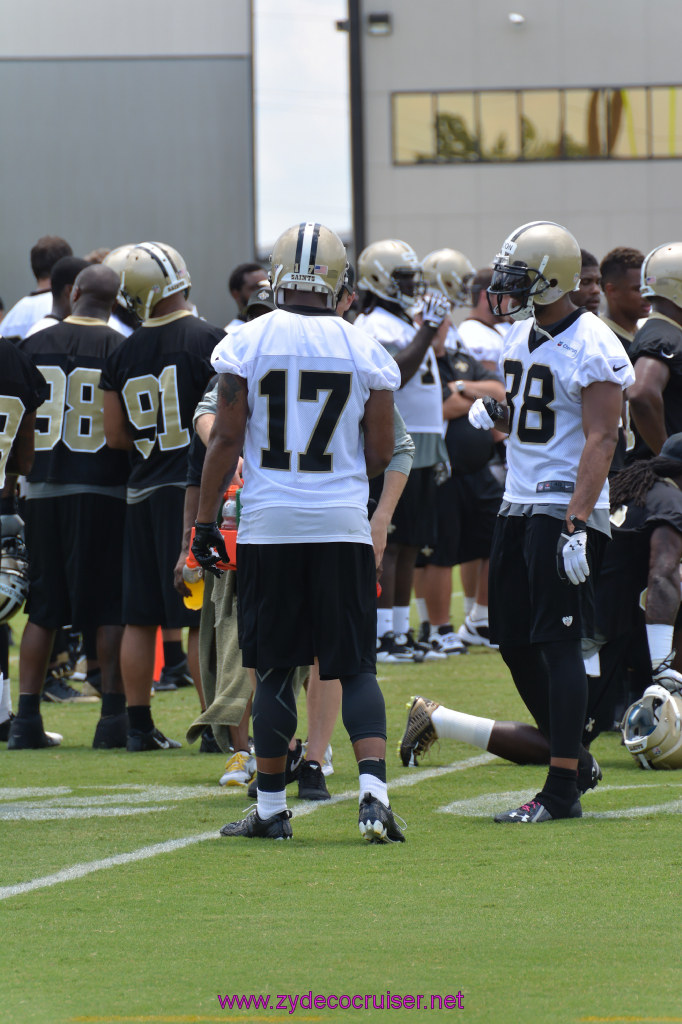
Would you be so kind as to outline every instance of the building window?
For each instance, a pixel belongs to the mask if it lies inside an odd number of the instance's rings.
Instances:
[[[471,92],[393,93],[393,159],[395,164],[490,162],[494,163],[559,160],[596,160],[665,159],[682,157],[682,86],[672,86],[507,90],[490,90]]]

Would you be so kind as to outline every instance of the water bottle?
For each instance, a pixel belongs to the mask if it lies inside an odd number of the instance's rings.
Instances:
[[[191,551],[188,555],[182,571],[183,579],[187,587],[190,591],[190,595],[183,598],[184,603],[187,608],[193,610],[197,610],[201,609],[203,603],[204,581],[204,575],[203,570],[196,560]]]
[[[237,530],[238,523],[237,512],[237,501],[236,496],[231,496],[228,490],[228,496],[223,505],[222,513],[221,530]]]

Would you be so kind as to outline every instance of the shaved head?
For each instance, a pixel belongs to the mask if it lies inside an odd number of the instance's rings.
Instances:
[[[108,319],[120,285],[118,274],[110,268],[101,264],[94,264],[83,269],[76,278],[72,294],[72,307],[74,315],[91,316],[102,319]]]

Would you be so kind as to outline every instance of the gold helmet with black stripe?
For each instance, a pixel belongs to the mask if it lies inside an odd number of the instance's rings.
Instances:
[[[149,318],[159,301],[180,292],[190,293],[191,281],[185,262],[180,253],[168,244],[155,242],[144,242],[131,247],[123,264],[120,293],[126,306],[143,321]]]
[[[335,232],[321,224],[313,222],[302,222],[287,229],[275,242],[270,259],[269,279],[277,302],[282,303],[282,293],[287,290],[316,292],[325,295],[328,308],[335,308],[338,296],[345,282],[348,265],[346,250],[344,244]]]
[[[413,247],[399,239],[385,239],[371,244],[362,251],[358,259],[358,288],[371,293],[387,301],[399,304],[405,310],[412,307],[423,290],[423,281],[422,266]]]
[[[682,243],[667,243],[652,250],[645,258],[641,268],[641,280],[640,291],[642,296],[652,298],[657,296],[667,299],[682,309]]]
[[[496,315],[508,315],[515,320],[524,320],[532,316],[534,305],[549,305],[579,286],[582,262],[580,246],[572,234],[562,226],[552,221],[535,221],[522,225],[509,235],[493,263],[493,277],[487,290],[490,309]],[[501,308],[501,299],[507,295],[510,301],[505,308]]]
[[[445,248],[429,253],[422,262],[422,267],[427,289],[438,291],[446,296],[453,306],[462,306],[470,304],[469,283],[475,275],[475,269],[466,256],[459,251],[449,248]]]

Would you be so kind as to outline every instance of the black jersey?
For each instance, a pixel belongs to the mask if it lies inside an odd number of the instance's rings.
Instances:
[[[651,535],[658,526],[667,525],[682,535],[682,492],[674,483],[661,479],[647,492],[644,506],[628,505],[616,510],[611,517],[612,539],[607,546],[597,585],[597,615],[600,632],[609,640],[623,634],[635,626],[634,618],[638,610],[640,593],[647,587],[648,579]]]
[[[492,432],[477,429],[469,423],[468,416],[464,416],[448,421],[445,439],[453,475],[462,475],[478,471],[488,463],[495,453],[495,447]],[[443,390],[444,402],[452,393],[447,383],[459,380],[470,381],[499,381],[498,377],[487,369],[473,356],[459,347],[455,352],[447,352],[437,359]]]
[[[682,329],[670,320],[653,313],[637,333],[628,354],[634,366],[638,358],[645,357],[657,360],[666,366],[670,374],[670,378],[663,392],[664,419],[667,436],[682,431]],[[630,459],[645,459],[653,457],[653,453],[640,436],[630,414],[630,427],[635,441],[628,446]]]
[[[76,484],[88,487],[119,487],[125,484],[129,469],[127,453],[106,447],[103,422],[103,397],[99,387],[101,371],[107,359],[122,343],[122,336],[103,321],[73,316],[22,340],[18,345],[33,361],[48,382],[50,394],[38,411],[36,422],[34,466],[27,478],[29,483]]]
[[[4,486],[7,462],[24,415],[37,409],[48,395],[48,386],[45,379],[30,359],[20,351],[15,344],[4,339],[0,339],[0,487]]]
[[[225,331],[191,315],[172,315],[148,321],[134,332],[109,359],[102,374],[101,388],[119,393],[134,440],[129,488],[139,490],[171,484],[185,484],[188,452],[193,430],[192,424],[195,408],[215,370],[209,360],[214,347],[225,335]]]

